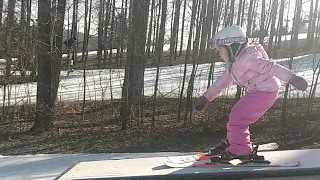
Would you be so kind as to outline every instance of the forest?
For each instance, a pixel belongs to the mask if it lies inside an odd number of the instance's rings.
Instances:
[[[298,91],[288,84],[283,83],[277,101],[258,122],[250,126],[253,141],[258,143],[271,142],[279,143],[281,149],[320,148],[319,125],[320,105],[318,84],[320,72],[320,21],[319,0],[148,0],[0,0],[0,100],[1,104],[0,117],[0,154],[68,153],[187,151],[206,151],[226,136],[226,126],[231,108],[244,94],[244,89],[234,84],[226,89],[200,113],[194,113],[193,103],[224,72],[224,63],[210,47],[209,41],[219,30],[232,25],[239,25],[245,30],[250,43],[259,43],[264,47],[270,58],[308,80],[308,91]]]

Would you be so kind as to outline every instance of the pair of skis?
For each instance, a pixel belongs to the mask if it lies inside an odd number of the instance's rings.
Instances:
[[[204,153],[200,153],[198,154],[186,156],[170,156],[163,162],[166,166],[174,168],[186,168],[191,167],[204,168],[227,167],[244,167],[242,166],[249,167],[290,167],[297,166],[299,165],[299,161],[282,162],[278,161],[275,158],[271,159],[265,160],[263,156],[260,156],[256,155],[257,160],[256,158],[254,161],[244,162],[238,159],[236,159],[229,161],[222,162],[218,160],[220,156],[208,156]],[[262,144],[257,146],[255,154],[258,152],[271,151],[276,150],[279,146],[278,144],[273,142],[274,143],[270,143]]]

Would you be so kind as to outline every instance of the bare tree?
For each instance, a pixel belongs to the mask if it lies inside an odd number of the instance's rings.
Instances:
[[[61,69],[62,55],[63,32],[64,28],[65,11],[66,7],[66,0],[58,0],[57,11],[57,17],[55,25],[55,45],[57,49],[55,52],[54,57],[52,64],[52,78],[53,76],[52,85],[53,83],[52,90],[52,99],[53,103],[56,101],[57,97],[58,90],[59,86]]]
[[[279,21],[278,25],[279,23],[278,27],[279,25],[278,32],[278,39],[277,48],[280,48],[281,47],[282,37],[282,36],[284,33],[283,23],[284,19],[284,12],[285,0],[281,0],[281,2],[279,12],[279,19],[278,23]]]
[[[276,31],[275,26],[277,13],[278,7],[278,0],[274,0],[272,4],[271,19],[271,28],[269,37],[268,46],[268,54],[271,54],[272,50],[273,38],[276,34],[275,35]]]
[[[191,76],[188,83],[187,93],[186,106],[187,107],[185,115],[185,120],[187,117],[189,111],[190,113],[189,117],[191,122],[192,112],[192,98],[194,82],[197,65],[197,63],[199,59],[199,46],[201,34],[202,26],[204,23],[206,11],[207,4],[207,0],[203,0],[199,5],[202,3],[200,14],[199,20],[197,24],[196,33],[194,42],[192,58],[193,59],[192,66],[193,64],[192,69]]]
[[[77,37],[78,35],[78,8],[79,0],[73,0],[73,6],[72,23],[71,36]],[[75,45],[72,51],[72,57],[73,63],[76,63],[77,61],[77,57],[76,52],[77,54],[77,49],[78,37],[77,39],[77,43],[75,43]],[[68,58],[69,60],[69,57]]]
[[[166,23],[167,13],[167,0],[163,0],[162,3],[162,8],[160,29],[159,32],[160,32],[156,46],[155,56],[157,60],[157,68],[155,85],[154,89],[153,102],[152,123],[152,127],[156,126],[155,125],[155,115],[157,103],[156,103],[158,87],[159,73],[159,69],[160,61],[163,56],[163,48]]]
[[[181,32],[180,47],[179,56],[183,55],[182,54],[183,45],[184,35],[185,18],[186,10],[187,1],[185,0],[184,1],[183,11],[182,20]]]
[[[181,0],[176,0],[175,3],[175,8],[174,19],[173,23],[172,32],[170,40],[170,51],[169,64],[171,64],[173,59],[174,61],[176,58],[176,53],[175,51],[177,43],[177,39],[179,26],[179,22],[180,18],[179,19],[180,14]]]
[[[103,47],[103,32],[104,18],[105,4],[105,0],[100,0],[99,6],[99,10],[98,14],[99,18],[98,25],[98,44],[97,57],[98,67],[101,68],[101,63]]]
[[[310,43],[308,44],[313,44],[314,40],[315,42],[316,25],[316,21],[318,13],[318,10],[319,0],[316,0],[315,3],[314,11],[313,14],[312,19],[311,17],[309,22],[310,30]],[[320,18],[318,15],[318,19]],[[309,27],[308,30],[309,32]]]
[[[302,7],[302,0],[296,0],[295,13],[293,24],[293,30],[291,38],[290,48],[291,52],[289,64],[289,69],[292,69],[293,58],[294,58],[296,52],[297,46],[298,37],[300,24],[300,20]],[[287,102],[289,85],[287,82],[285,89],[282,111],[282,121],[284,125],[286,121]]]
[[[150,0],[134,0],[130,2],[132,6],[131,8],[132,14],[130,26],[131,31],[130,34],[130,40],[128,46],[128,53],[125,72],[125,77],[123,87],[123,92],[122,97],[123,101],[122,106],[120,111],[120,115],[122,122],[122,129],[126,129],[128,120],[131,119],[133,113],[136,112],[141,119],[141,105],[143,86],[143,77],[145,58],[146,60],[145,51],[146,40],[147,24],[147,18],[146,14],[149,9]]]
[[[42,0],[38,2],[38,33],[37,54],[38,67],[37,86],[37,94],[36,111],[35,122],[33,126],[30,130],[30,132],[38,132],[49,131],[53,126],[52,119],[53,121],[53,110],[52,87],[52,71],[51,67],[53,59],[51,55],[52,47],[52,43],[51,41],[53,25],[51,14],[56,15],[51,10],[51,0]]]
[[[259,35],[260,33],[259,43],[262,44],[264,43],[265,31],[265,23],[264,23],[266,19],[265,12],[265,7],[266,5],[265,0],[262,0],[262,7],[261,14],[260,27],[260,31]]]
[[[191,19],[190,23],[189,34],[187,48],[185,58],[184,66],[184,70],[182,84],[179,101],[178,116],[178,122],[180,122],[180,118],[182,105],[182,99],[184,91],[186,78],[187,65],[189,62],[191,51],[191,45],[193,33],[194,26],[196,17],[196,13],[197,9],[198,0],[193,0],[192,3],[192,8]],[[185,115],[185,123],[187,119],[187,118]]]
[[[247,30],[246,34],[250,37],[252,33],[252,25],[253,21],[252,23],[253,15],[253,5],[255,0],[250,0],[248,14]]]
[[[6,77],[9,77],[11,73],[12,57],[12,49],[13,37],[14,19],[14,12],[16,1],[17,0],[10,0],[8,3],[8,11],[7,24],[7,28],[6,43],[7,41],[6,48]]]
[[[151,13],[149,23],[148,37],[147,44],[147,54],[149,58],[151,56],[150,52],[151,54],[151,40],[153,28],[152,30],[153,23],[154,21],[153,22],[154,14],[155,4],[155,0],[152,0],[151,7]]]
[[[83,75],[84,82],[83,89],[83,95],[82,112],[82,120],[86,119],[85,118],[85,111],[86,93],[86,69],[88,58],[88,45],[90,28],[91,20],[92,2],[92,0],[90,0],[90,5],[88,1],[89,0],[85,0],[85,15],[84,34],[83,51],[84,56],[82,56],[84,64]],[[88,17],[89,15],[89,19],[88,21]]]

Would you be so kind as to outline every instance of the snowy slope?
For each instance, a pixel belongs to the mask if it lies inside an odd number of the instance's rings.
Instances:
[[[111,99],[110,86],[110,76],[111,74],[112,96],[117,99],[121,97],[121,88],[124,76],[124,69],[115,69],[111,70],[107,69],[103,69],[99,70],[87,70],[86,75],[87,79],[86,88],[86,99],[89,100]],[[68,78],[64,70],[61,74],[61,80],[58,95],[58,100],[69,101],[82,100],[83,96],[84,82],[82,69],[71,73]],[[175,65],[177,66],[163,67],[160,70],[159,89],[159,93],[168,97],[178,97],[182,82],[184,65]],[[36,83],[29,83],[27,84],[11,85],[10,104],[35,103],[36,99]],[[320,54],[315,55],[308,55],[296,57],[294,61],[293,68],[294,71],[308,80],[309,84],[312,82],[313,70],[319,60]],[[202,64],[198,65],[194,89],[195,87],[194,95],[198,96],[206,91],[207,82],[210,66],[210,64]],[[156,68],[149,68],[145,70],[145,96],[151,96],[153,92],[156,75]],[[217,63],[215,69],[213,80],[220,76],[224,69],[224,65],[221,63]],[[219,95],[223,95],[224,92],[228,92],[228,95],[233,95],[235,92],[236,86],[232,86]],[[288,67],[288,58],[276,60],[280,63],[287,67]],[[187,68],[187,79],[189,79],[193,65],[189,64]],[[309,91],[309,88],[307,92],[293,91],[292,89],[291,93],[300,93],[300,95],[307,95]],[[0,101],[3,102],[3,87],[0,90]],[[8,101],[8,95],[6,92],[6,106]],[[286,86],[281,86],[281,90],[282,92]]]

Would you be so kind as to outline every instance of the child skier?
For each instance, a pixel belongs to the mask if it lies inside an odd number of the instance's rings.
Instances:
[[[221,160],[231,160],[237,158],[243,160],[250,160],[251,154],[253,149],[250,138],[249,125],[257,121],[274,103],[278,96],[278,91],[281,85],[280,80],[290,84],[299,90],[306,91],[308,84],[303,78],[296,75],[289,69],[274,62],[269,59],[267,54],[260,44],[249,44],[244,30],[238,26],[230,26],[218,32],[212,40],[211,49],[217,49],[220,56],[226,63],[226,70],[207,90],[195,103],[194,107],[196,111],[202,111],[208,103],[214,100],[221,91],[229,86],[234,81],[240,86],[245,88],[246,93],[235,105],[231,111],[227,125],[227,139],[223,141],[211,150],[211,154],[221,154]]]

